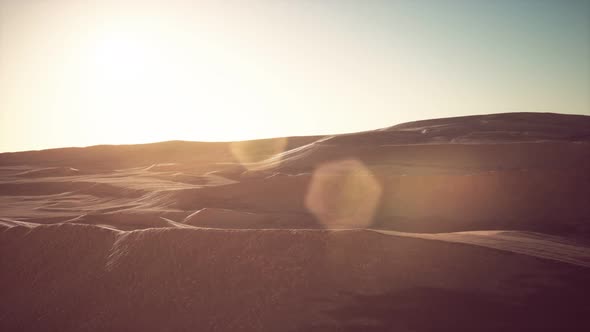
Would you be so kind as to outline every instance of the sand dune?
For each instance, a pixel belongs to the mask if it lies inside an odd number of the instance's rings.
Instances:
[[[280,138],[232,143],[168,142],[138,145],[100,146],[0,154],[0,331],[326,331],[579,331],[590,329],[590,306],[586,297],[590,275],[590,117],[553,114],[513,113],[421,121],[365,132],[342,135]]]
[[[367,231],[293,230],[243,230],[164,228],[125,232],[94,226],[64,224],[32,227],[11,226],[0,233],[0,258],[2,294],[0,327],[4,330],[51,331],[105,330],[182,331],[186,330],[225,331],[388,330],[408,327],[422,331],[449,329],[493,331],[508,326],[515,330],[550,328],[568,329],[589,327],[587,299],[584,294],[590,271],[586,268],[476,247],[467,247],[443,242],[382,235]],[[424,315],[430,312],[430,321],[424,321]],[[549,310],[554,315],[542,315]]]
[[[383,234],[458,243],[470,244],[485,247],[547,259],[586,267],[590,267],[590,245],[582,243],[566,238],[537,233],[509,231],[477,231],[433,234],[415,233],[408,233],[392,231],[374,230],[379,233]]]

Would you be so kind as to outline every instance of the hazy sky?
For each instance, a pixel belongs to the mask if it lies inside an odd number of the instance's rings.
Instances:
[[[55,147],[148,142],[177,139],[190,140],[231,140],[277,136],[337,133],[379,128],[411,120],[471,114],[523,111],[544,111],[590,115],[590,0],[401,1],[341,0],[258,1],[102,0],[0,0],[0,151],[15,151]]]

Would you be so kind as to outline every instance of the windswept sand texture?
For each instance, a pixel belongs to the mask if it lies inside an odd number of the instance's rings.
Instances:
[[[232,143],[167,142],[141,145],[88,147],[0,154],[0,331],[589,331],[590,325],[590,117],[557,114],[513,113],[412,122],[374,131],[335,136],[295,137]]]

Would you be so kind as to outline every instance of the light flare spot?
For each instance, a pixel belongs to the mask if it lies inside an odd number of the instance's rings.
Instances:
[[[370,170],[361,162],[355,159],[348,159],[323,164],[315,170],[305,200],[306,208],[327,228],[365,228],[371,226],[382,192],[381,186]]]
[[[284,152],[287,145],[287,138],[274,138],[270,139],[255,140],[232,142],[230,148],[233,155],[241,165],[250,170],[264,168],[267,163],[275,165],[280,162],[282,153]]]

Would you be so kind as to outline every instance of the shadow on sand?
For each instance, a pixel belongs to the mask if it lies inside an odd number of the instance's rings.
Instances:
[[[363,331],[369,332],[386,331],[491,331],[590,331],[590,302],[587,295],[588,285],[579,289],[572,288],[564,289],[539,290],[519,300],[495,295],[457,290],[423,287],[376,295],[342,294],[348,304],[325,312],[335,323],[318,326],[308,326],[301,331],[338,331],[342,332]]]

